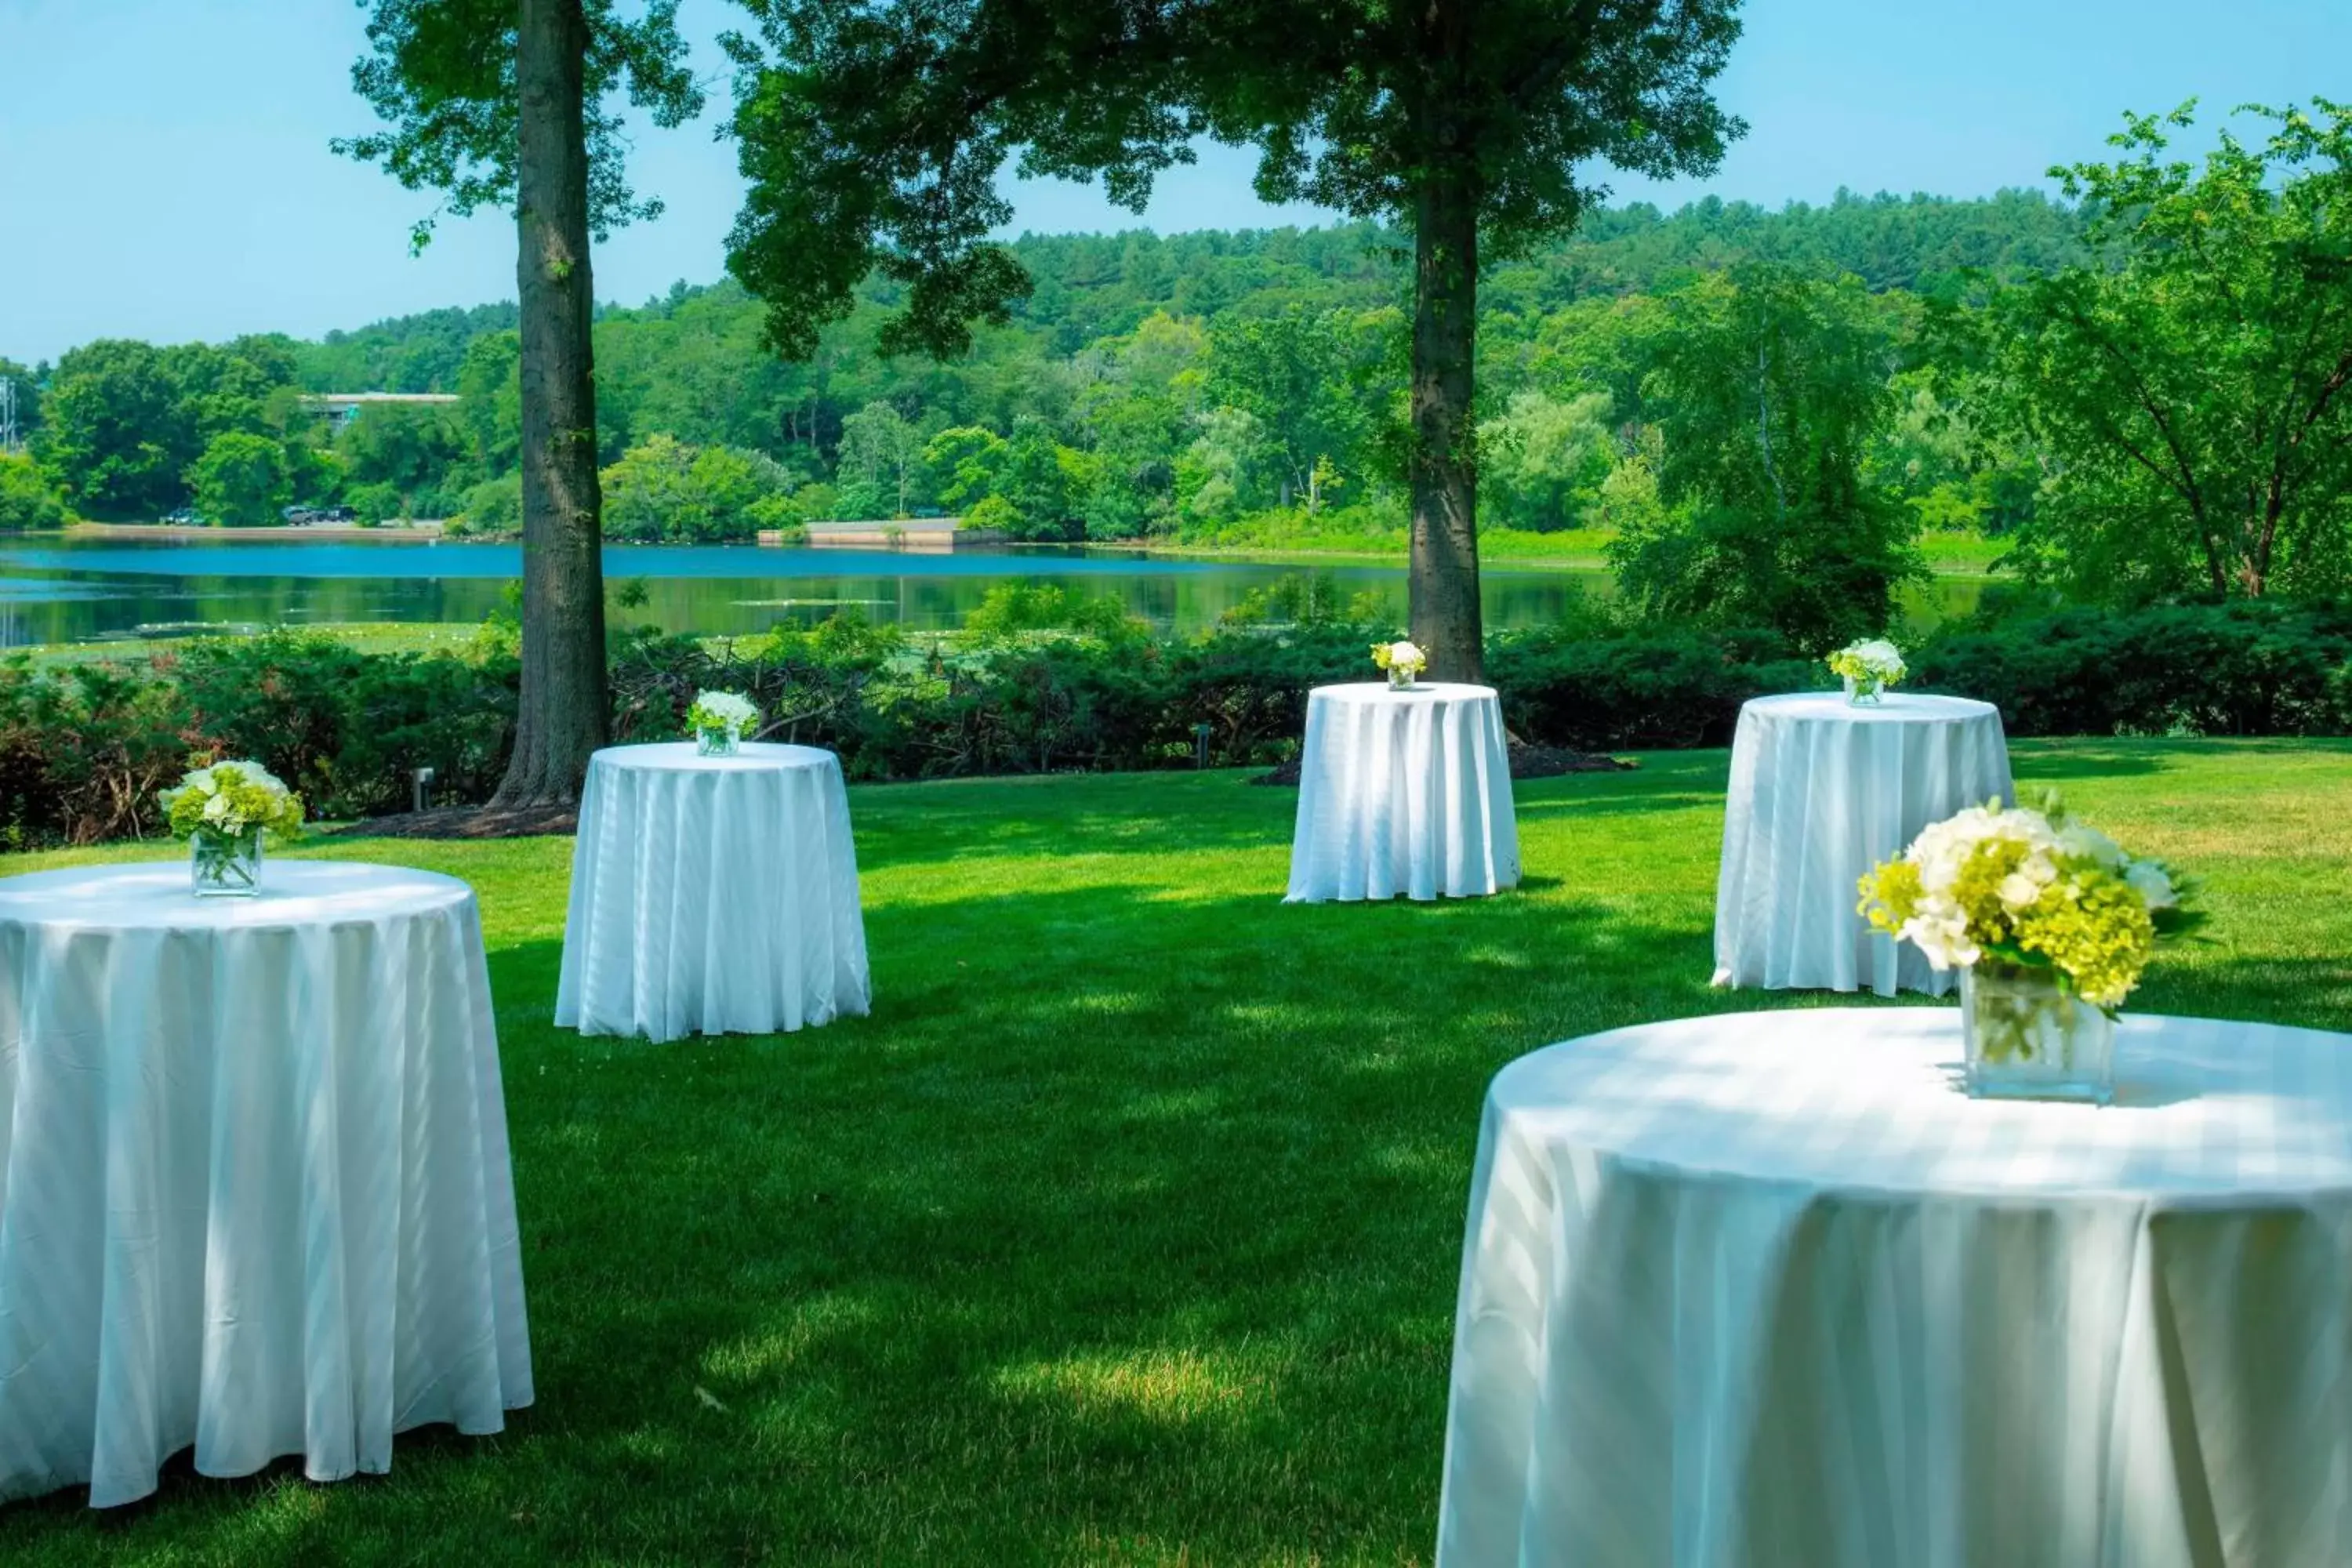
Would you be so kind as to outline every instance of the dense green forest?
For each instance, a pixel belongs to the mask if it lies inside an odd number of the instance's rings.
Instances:
[[[1481,527],[1491,552],[1605,549],[1635,603],[1671,616],[1774,626],[1807,643],[1876,627],[1930,531],[2000,537],[2022,575],[2091,599],[2341,592],[2352,521],[2352,143],[2344,112],[2277,114],[2267,145],[2230,143],[2195,166],[2166,153],[2182,117],[2131,119],[2117,162],[2062,171],[2064,200],[2019,191],[1975,201],[1878,196],[1773,211],[1710,200],[1668,214],[1640,205],[1593,212],[1573,239],[1493,267],[1482,289],[1478,436]],[[1397,474],[1406,346],[1397,237],[1366,225],[1306,229],[1024,238],[1014,247],[1034,287],[1015,316],[949,363],[877,352],[892,289],[877,279],[807,363],[784,363],[762,345],[761,305],[731,280],[601,311],[594,331],[608,536],[630,540],[732,541],[818,519],[957,513],[1017,539],[1399,550],[1405,522]],[[436,516],[479,533],[515,526],[519,404],[512,305],[412,315],[312,342],[263,336],[215,346],[97,342],[28,372],[33,465],[0,468],[0,523],[156,517],[186,506],[220,523],[268,521],[286,504],[341,502],[369,520]],[[302,395],[363,390],[456,393],[455,405],[375,407],[331,437]]]

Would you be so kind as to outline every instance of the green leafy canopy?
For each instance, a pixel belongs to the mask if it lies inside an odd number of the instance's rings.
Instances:
[[[735,132],[750,191],[730,243],[730,268],[769,304],[768,335],[788,357],[806,358],[822,326],[848,313],[856,285],[877,268],[904,292],[882,346],[949,356],[968,348],[972,321],[1003,322],[1029,286],[1019,262],[988,237],[1013,216],[995,181],[1010,161],[1023,176],[1100,177],[1111,200],[1140,211],[1160,172],[1190,160],[1195,137],[1261,149],[1255,188],[1267,200],[1307,200],[1360,216],[1408,217],[1436,170],[1475,200],[1485,254],[1500,258],[1572,226],[1606,187],[1586,183],[1582,167],[1596,159],[1646,174],[1706,173],[1743,129],[1706,92],[1738,33],[1736,0],[1490,0],[1478,5],[1371,0],[743,0],[758,28],[721,40],[737,67]]]
[[[353,88],[391,128],[331,142],[336,153],[380,164],[408,190],[440,190],[445,212],[462,218],[485,206],[510,205],[515,198],[520,102],[516,81],[516,7],[512,0],[357,0],[373,12],[366,31],[372,51],[352,67]],[[700,114],[705,97],[686,66],[687,49],[676,26],[677,0],[650,0],[634,20],[619,15],[614,0],[583,0],[589,41],[583,65],[591,227],[599,239],[628,222],[659,216],[661,202],[636,196],[625,178],[625,123],[605,102],[616,89],[662,128],[673,128]],[[438,212],[415,225],[411,245],[420,251],[429,243]]]

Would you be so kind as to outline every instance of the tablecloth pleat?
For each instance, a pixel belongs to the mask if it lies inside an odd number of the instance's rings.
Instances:
[[[1937,973],[1916,948],[1871,930],[1857,912],[1859,879],[1877,862],[1900,853],[1922,828],[1969,805],[2013,795],[2006,745],[1997,708],[1966,700],[1892,695],[1878,708],[1853,708],[1836,697],[1802,695],[1756,700],[1744,706],[1734,740],[1717,893],[1715,944],[1717,984],[1894,993],[1899,988],[1943,994],[1957,983],[1949,973]]]
[[[733,758],[700,758],[683,744],[611,748],[593,759],[575,849],[556,1019],[584,1033],[637,1035],[662,1041],[697,1034],[789,1032],[868,1010],[870,986],[845,791],[833,753],[800,746],[748,744]]]
[[[194,908],[182,867],[45,874],[0,883],[0,1500],[88,1481],[93,1506],[122,1504],[152,1492],[160,1464],[184,1447],[205,1475],[246,1475],[294,1454],[315,1480],[389,1469],[394,1433],[431,1422],[486,1434],[534,1397],[502,1094],[478,910],[462,882],[388,867],[273,864],[269,897],[236,910]],[[60,891],[25,891],[46,878],[109,877],[140,883],[111,925]]]
[[[1489,894],[1517,884],[1519,866],[1505,736],[1496,696],[1486,688],[1440,684],[1403,693],[1370,684],[1317,689],[1311,695],[1301,755],[1301,784],[1286,901],[1383,900],[1402,895],[1417,900]]]
[[[2192,1568],[2341,1562],[2352,1523],[2352,1038],[2266,1026],[2127,1016],[2119,1037],[2117,1108],[1969,1102],[1945,1082],[1959,1040],[1949,1009],[1733,1016],[1627,1029],[1536,1053],[1496,1077],[1482,1120],[1458,1300],[1438,1554],[1443,1568],[1605,1563],[1622,1568]]]

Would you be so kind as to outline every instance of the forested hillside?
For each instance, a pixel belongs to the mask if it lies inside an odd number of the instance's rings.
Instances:
[[[1827,207],[1799,204],[1779,210],[1708,199],[1668,215],[1645,203],[1601,210],[1590,216],[1575,241],[1494,270],[1484,286],[1489,319],[1528,318],[1582,298],[1653,291],[1702,271],[1757,259],[1857,275],[1872,290],[1948,289],[1966,268],[2044,273],[2081,256],[2081,223],[2074,210],[2034,191],[2009,191],[1986,200],[1843,195]],[[1013,247],[1037,284],[1011,334],[1041,353],[1072,354],[1096,340],[1128,333],[1154,310],[1205,318],[1291,308],[1373,310],[1395,303],[1402,282],[1391,251],[1399,239],[1366,224],[1330,227],[1158,235],[1024,237]],[[456,392],[467,342],[478,334],[514,328],[515,305],[505,303],[393,319],[297,347],[302,384],[314,391]],[[666,320],[688,304],[714,297],[720,313],[754,311],[732,282],[680,288],[637,309],[606,308],[604,323]]]
[[[2017,191],[1978,201],[1880,197],[1773,211],[1709,201],[1668,215],[1641,205],[1594,212],[1573,240],[1491,266],[1482,285],[1477,393],[1478,521],[1488,553],[1606,552],[1632,602],[1658,616],[1774,627],[1807,645],[1879,625],[1932,531],[1997,540],[2020,574],[2078,597],[2135,600],[2342,592],[2352,567],[2352,118],[2325,106],[2274,114],[2272,136],[2185,163],[2167,150],[2182,120],[2131,119],[2116,162],[2063,170],[2064,201]],[[897,298],[875,279],[805,363],[784,363],[762,343],[762,305],[730,280],[601,312],[593,331],[608,538],[728,542],[816,520],[955,513],[1015,539],[1400,552],[1406,524],[1398,476],[1405,395],[1403,282],[1395,237],[1364,225],[1325,228],[1023,238],[1013,248],[1034,286],[1014,315],[951,363],[882,356],[875,345]],[[446,517],[458,531],[505,532],[520,512],[518,349],[511,305],[403,317],[311,343],[268,336],[216,346],[93,342],[32,374],[28,420],[39,468],[0,471],[0,525],[30,526],[58,513],[141,520],[189,505],[216,522],[268,521],[283,503],[341,501],[366,519]],[[455,405],[376,407],[331,437],[302,402],[304,392],[452,392]]]

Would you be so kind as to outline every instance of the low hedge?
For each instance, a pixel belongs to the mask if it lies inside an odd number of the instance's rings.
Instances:
[[[849,616],[746,638],[709,640],[634,633],[613,641],[614,732],[622,741],[677,737],[693,693],[707,687],[745,690],[774,719],[771,735],[833,748],[856,779],[1188,766],[1203,731],[1213,765],[1271,764],[1294,751],[1313,685],[1369,678],[1369,628],[1323,625],[1168,639],[1095,616],[1085,631],[982,631],[927,642]],[[401,809],[414,766],[434,766],[444,802],[486,799],[506,763],[519,679],[511,632],[490,629],[462,651],[370,654],[316,632],[205,640],[140,661],[45,666],[21,655],[0,663],[0,837],[17,847],[154,834],[156,795],[196,757],[253,756],[294,784],[320,817],[346,819]],[[2352,732],[2352,607],[2242,602],[2118,613],[2077,609],[1992,626],[1955,625],[1912,651],[1912,689],[1973,694],[1999,704],[2011,734],[2342,735]],[[1589,626],[1493,637],[1486,661],[1513,731],[1531,742],[1592,752],[1724,744],[1748,697],[1829,685],[1825,670],[1769,634]]]

